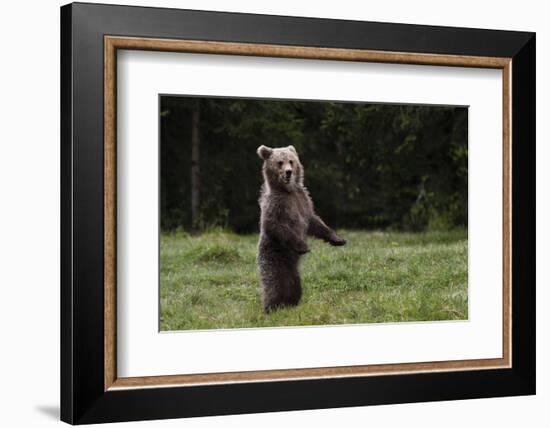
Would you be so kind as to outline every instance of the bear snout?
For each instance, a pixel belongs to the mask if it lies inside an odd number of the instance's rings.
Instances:
[[[287,169],[285,172],[285,175],[287,179],[291,179],[290,178],[292,174],[292,170],[291,169]]]

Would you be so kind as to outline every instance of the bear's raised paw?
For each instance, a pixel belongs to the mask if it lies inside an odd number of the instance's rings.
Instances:
[[[339,237],[335,237],[329,241],[329,244],[333,246],[342,246],[346,244],[348,242],[344,239]]]

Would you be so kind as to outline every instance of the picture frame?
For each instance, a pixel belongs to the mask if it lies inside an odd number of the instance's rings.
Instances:
[[[61,7],[61,420],[76,424],[383,404],[535,394],[535,33],[258,15],[74,3]],[[117,167],[116,139],[117,129],[117,50],[131,50],[381,63],[502,69],[503,95],[503,159],[486,159],[503,165],[503,277],[502,338],[502,358],[353,366],[323,367],[122,378],[117,376],[117,296],[116,292],[117,258]]]

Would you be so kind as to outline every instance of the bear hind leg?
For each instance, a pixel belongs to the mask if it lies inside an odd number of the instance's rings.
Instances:
[[[292,273],[290,286],[291,286],[289,297],[289,304],[294,306],[299,304],[302,296],[301,279],[298,271],[297,270]]]
[[[273,275],[268,279],[263,280],[263,296],[262,296],[264,311],[268,313],[280,307],[285,306],[287,299],[285,291],[286,287],[280,276]]]
[[[276,309],[288,306],[296,306],[300,301],[302,294],[301,284],[299,275],[297,272],[291,274],[287,273],[278,277],[273,283],[264,284],[263,301],[264,310],[267,314]]]

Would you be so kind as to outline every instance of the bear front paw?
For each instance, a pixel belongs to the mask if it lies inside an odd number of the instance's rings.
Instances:
[[[305,254],[309,252],[309,249],[306,243],[304,242],[299,242],[296,246],[296,248],[295,249],[298,254]]]
[[[336,236],[329,241],[330,245],[335,246],[342,246],[346,244],[348,242],[344,239]]]

